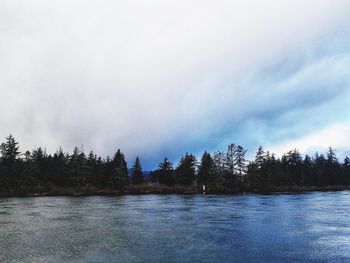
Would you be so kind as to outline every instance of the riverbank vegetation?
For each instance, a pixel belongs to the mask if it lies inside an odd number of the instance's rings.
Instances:
[[[52,155],[47,153],[40,147],[30,152],[21,153],[17,142],[11,134],[0,147],[0,196],[52,195],[127,194],[137,194],[156,193],[160,194],[173,193],[191,194],[203,191],[203,185],[206,193],[236,193],[246,191],[255,192],[325,190],[344,189],[350,184],[350,160],[347,156],[341,163],[337,158],[334,150],[330,147],[325,154],[317,153],[312,156],[307,155],[303,156],[295,149],[279,157],[259,147],[253,160],[246,160],[246,151],[241,145],[229,144],[226,152],[218,151],[214,153],[204,152],[199,161],[194,154],[186,153],[176,165],[166,158],[159,165],[157,169],[145,175],[142,169],[141,161],[138,156],[129,170],[124,155],[119,149],[113,157],[102,158],[92,153],[86,154],[81,148],[75,147],[71,154],[67,153],[60,149]]]

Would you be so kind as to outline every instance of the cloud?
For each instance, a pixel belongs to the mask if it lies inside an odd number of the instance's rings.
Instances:
[[[13,133],[25,149],[46,145],[50,153],[62,145],[68,151],[75,145],[84,145],[86,150],[93,149],[102,155],[113,154],[119,146],[132,160],[138,153],[150,168],[166,155],[174,159],[186,151],[199,152],[207,148],[214,149],[232,141],[249,145],[269,142],[269,135],[277,140],[287,134],[284,117],[297,126],[304,121],[292,114],[304,109],[321,107],[347,93],[349,57],[343,45],[348,44],[350,7],[348,1],[302,1],[161,1],[67,1],[14,0],[0,2],[0,121],[0,138]]]
[[[249,148],[249,158],[252,158],[258,145],[269,146],[287,140],[299,138],[308,133],[339,123],[349,120],[350,112],[348,106],[350,95],[350,80],[348,76],[348,70],[350,66],[350,56],[346,54],[334,54],[301,63],[297,67],[281,78],[277,77],[272,80],[264,81],[265,74],[251,78],[242,86],[249,87],[248,93],[241,93],[240,98],[233,103],[232,110],[228,110],[223,122],[217,127],[221,127],[217,135],[218,141],[214,142],[213,151],[219,144],[223,150],[228,142],[237,142]],[[230,109],[229,104],[224,104],[222,109]],[[349,143],[343,146],[350,147]],[[236,112],[240,115],[231,114]]]
[[[304,154],[313,154],[316,152],[324,152],[330,147],[337,150],[338,156],[345,157],[345,155],[349,153],[349,145],[350,123],[343,123],[341,124],[335,124],[318,131],[311,133],[296,139],[288,140],[277,143],[279,144],[272,145],[269,149],[280,156],[290,150],[297,149]]]

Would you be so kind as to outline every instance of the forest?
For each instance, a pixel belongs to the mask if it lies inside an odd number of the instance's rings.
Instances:
[[[258,147],[254,160],[248,161],[246,157],[247,150],[237,144],[229,144],[226,151],[217,151],[212,154],[205,151],[199,160],[191,153],[184,154],[176,165],[165,157],[154,171],[147,174],[143,172],[141,162],[138,156],[129,170],[124,153],[118,149],[113,158],[107,157],[103,158],[91,152],[87,154],[80,147],[75,147],[71,154],[60,149],[52,155],[47,153],[40,147],[28,152],[21,153],[18,142],[10,134],[0,146],[0,192],[1,196],[41,195],[92,194],[154,193],[186,193],[202,192],[203,184],[207,193],[271,192],[289,188],[298,189],[308,189],[312,187],[318,189],[331,186],[340,188],[350,186],[350,160],[347,156],[341,163],[338,159],[333,148],[329,148],[326,153],[316,153],[312,156],[307,155],[303,156],[295,149],[290,151],[279,157],[261,147]]]

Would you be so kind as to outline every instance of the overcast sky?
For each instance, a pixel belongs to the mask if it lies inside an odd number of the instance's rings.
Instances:
[[[285,0],[199,1],[71,0],[0,0],[0,139],[12,133],[19,142],[23,152],[44,145],[51,154],[60,146],[71,152],[74,146],[84,145],[85,152],[92,150],[103,156],[112,155],[120,147],[130,162],[139,154],[146,169],[154,168],[166,155],[174,162],[185,152],[200,154],[205,150],[225,150],[227,144],[233,142],[245,146],[252,157],[258,145],[280,154],[296,147],[303,153],[326,150],[329,145],[335,147],[340,156],[350,151],[350,0]]]

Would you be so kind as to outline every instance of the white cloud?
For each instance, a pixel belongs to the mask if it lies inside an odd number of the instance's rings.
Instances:
[[[273,152],[280,156],[290,150],[297,149],[304,154],[312,154],[316,152],[325,152],[329,146],[337,150],[338,155],[342,156],[349,150],[350,146],[350,123],[338,123],[330,126],[319,131],[313,132],[304,136],[295,139],[287,140],[271,146],[267,148],[272,152]]]

